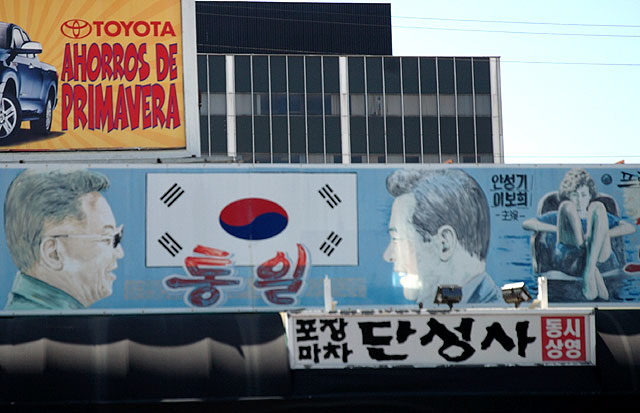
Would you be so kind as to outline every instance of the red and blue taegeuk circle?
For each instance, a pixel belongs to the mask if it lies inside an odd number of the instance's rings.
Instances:
[[[230,203],[223,208],[219,216],[219,220],[222,227],[226,232],[232,236],[245,240],[264,240],[275,236],[281,233],[287,226],[289,219],[287,212],[281,206],[274,202],[263,198],[243,198]]]

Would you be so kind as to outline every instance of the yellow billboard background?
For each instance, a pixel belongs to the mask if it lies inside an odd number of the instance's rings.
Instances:
[[[0,21],[17,24],[25,30],[32,40],[42,43],[43,51],[37,59],[56,67],[58,74],[58,103],[53,115],[51,134],[47,136],[33,136],[28,133],[28,122],[23,122],[19,137],[10,143],[0,142],[0,151],[25,151],[115,149],[174,149],[186,147],[182,53],[181,0],[149,0],[141,1],[119,0],[1,0],[0,5]],[[110,130],[106,127],[90,129],[88,123],[74,128],[74,114],[72,110],[67,117],[67,130],[62,130],[63,106],[63,83],[67,83],[67,91],[78,85],[86,90],[100,86],[103,91],[111,89],[116,102],[119,88],[129,88],[133,91],[138,86],[160,85],[167,100],[171,89],[175,90],[176,104],[180,124],[176,127],[176,122],[144,128],[141,119],[139,127],[123,126]],[[126,79],[98,79],[94,81],[66,81],[62,78],[64,65],[70,63],[69,52],[77,42],[80,51],[84,44],[87,49],[95,43],[108,49],[118,44],[125,48],[131,43],[138,49],[146,47],[143,59],[149,64],[151,72],[147,79],[142,80],[139,75],[130,81]],[[172,45],[177,45],[177,52],[174,56],[177,78],[160,80],[156,74],[156,45],[167,50]],[[67,22],[75,20],[89,22],[92,30],[86,37],[73,39],[64,35],[61,26]],[[125,99],[120,99],[121,106],[114,102],[112,110],[117,111],[130,110]],[[85,115],[90,116],[88,105],[84,109]],[[146,109],[140,107],[140,118]],[[68,43],[67,56],[65,62],[65,48]],[[72,96],[67,95],[67,104]],[[147,35],[144,30],[150,27]],[[72,59],[77,60],[72,52]]]

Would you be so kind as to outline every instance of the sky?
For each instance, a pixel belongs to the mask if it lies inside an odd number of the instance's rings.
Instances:
[[[504,159],[507,164],[610,164],[623,161],[627,164],[640,163],[640,0],[543,0],[529,1],[495,0],[397,0],[377,1],[346,0],[342,2],[391,3],[393,52],[394,56],[491,56],[500,58]]]

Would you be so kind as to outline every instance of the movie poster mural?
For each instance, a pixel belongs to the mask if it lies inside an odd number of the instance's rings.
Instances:
[[[186,145],[183,90],[182,18],[180,0],[148,1],[102,0],[4,0],[0,5],[0,151],[112,150],[117,149],[184,149]]]
[[[163,165],[5,165],[0,180],[0,199],[3,205],[3,224],[0,230],[0,305],[5,313],[77,312],[272,311],[324,308],[327,290],[337,310],[444,308],[434,302],[438,285],[460,285],[462,296],[454,308],[514,308],[503,300],[501,286],[522,281],[535,298],[540,275],[548,280],[549,306],[615,307],[640,305],[640,172],[633,165],[521,167],[500,166],[410,165],[314,167]]]

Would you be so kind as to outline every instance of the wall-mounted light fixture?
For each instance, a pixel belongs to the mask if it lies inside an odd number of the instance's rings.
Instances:
[[[448,304],[450,311],[453,305],[460,302],[462,298],[462,287],[458,285],[439,285],[436,293],[434,303],[439,304]]]
[[[510,304],[514,304],[517,309],[521,303],[531,300],[532,298],[524,282],[516,282],[512,283],[506,284],[501,288],[504,301]]]

